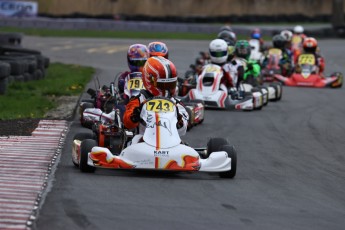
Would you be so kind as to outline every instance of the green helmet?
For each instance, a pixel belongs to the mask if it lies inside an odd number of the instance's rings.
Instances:
[[[246,40],[240,40],[236,42],[235,47],[235,55],[238,57],[244,58],[244,59],[248,60],[250,56],[251,52],[251,48],[248,41]]]

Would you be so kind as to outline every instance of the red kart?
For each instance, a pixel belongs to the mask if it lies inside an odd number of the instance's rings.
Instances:
[[[343,81],[343,77],[342,73],[336,72],[327,77],[320,75],[318,71],[318,67],[313,63],[315,63],[315,59],[314,55],[310,54],[303,54],[298,58],[299,62],[295,69],[294,73],[289,77],[284,77],[280,75],[274,75],[276,79],[283,83],[284,85],[289,86],[313,87],[320,88],[329,87],[334,88],[338,88],[342,87]]]

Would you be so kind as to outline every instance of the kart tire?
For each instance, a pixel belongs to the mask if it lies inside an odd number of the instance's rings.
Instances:
[[[5,78],[6,78],[10,75],[11,71],[11,67],[10,64],[9,64],[5,62],[1,62],[0,60],[0,79]]]
[[[276,99],[273,101],[277,101],[281,100],[283,91],[282,83],[278,82],[273,82],[275,83],[271,83],[270,86],[274,87],[276,90]]]
[[[192,120],[194,119],[192,114],[192,110],[188,107],[185,108],[189,116],[187,128],[187,131],[190,131],[193,127],[194,123],[193,125]]]
[[[87,139],[93,139],[95,138],[93,133],[78,133],[73,137],[73,141],[76,140],[83,141]],[[74,165],[75,166],[78,168],[79,168],[79,162],[75,162],[73,159],[73,156],[72,158],[72,162]]]
[[[88,165],[87,163],[88,161],[88,154],[94,146],[97,146],[97,142],[95,140],[91,139],[86,139],[82,141],[80,147],[80,157],[79,168],[81,172],[92,173],[94,172],[96,168]]]
[[[263,86],[258,86],[258,87],[263,95],[264,95],[263,92],[263,90],[266,90],[267,93],[265,97],[266,97],[266,100],[262,100],[264,101],[263,106],[267,106],[269,101],[268,88],[269,87]]]
[[[4,78],[0,78],[0,95],[4,95],[6,92],[8,84],[8,78],[6,77]]]
[[[261,110],[262,109],[264,105],[263,103],[264,99],[263,101],[263,95],[260,89],[256,87],[252,89],[252,93],[257,92],[261,93],[261,97],[260,95],[261,99],[261,105],[258,107],[254,108],[254,110]],[[254,98],[253,96],[253,100],[254,102]]]
[[[83,118],[83,113],[85,109],[90,108],[94,108],[94,104],[89,102],[87,102],[83,103],[80,107],[80,120],[81,124],[83,127],[91,129],[93,124],[93,122],[91,121],[85,121],[84,116]]]
[[[336,85],[337,86],[332,86],[332,84],[329,86],[332,88],[341,88],[343,83],[343,74],[339,72],[334,72],[336,73],[331,74],[331,76],[336,76],[340,79],[338,81],[341,83]]]
[[[218,137],[216,138],[212,138],[208,141],[207,146],[206,158],[208,158],[212,152],[215,152],[221,150],[224,145],[228,145],[229,144],[227,140],[223,138],[218,138]]]
[[[224,172],[220,172],[219,175],[222,178],[234,178],[236,174],[237,168],[237,153],[234,147],[234,146],[229,145],[225,145],[220,149],[222,150],[226,152],[227,152],[229,158],[231,158],[231,169],[228,171]]]

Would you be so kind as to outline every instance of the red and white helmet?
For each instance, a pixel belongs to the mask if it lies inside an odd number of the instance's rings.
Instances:
[[[315,53],[317,49],[318,45],[318,43],[316,39],[312,37],[307,37],[303,42],[303,48],[305,52],[308,52]]]
[[[155,56],[148,58],[143,68],[142,75],[144,87],[153,95],[156,96],[171,96],[175,94],[177,82],[177,71],[175,65],[169,60],[163,57],[159,56]]]

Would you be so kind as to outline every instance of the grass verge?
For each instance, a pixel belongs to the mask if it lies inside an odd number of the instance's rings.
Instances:
[[[216,34],[197,33],[179,32],[152,32],[130,31],[111,31],[89,30],[58,30],[46,29],[24,28],[20,28],[4,27],[0,29],[2,32],[6,32],[23,33],[27,35],[49,37],[71,37],[94,38],[113,38],[146,39],[175,39],[198,40],[211,40],[216,38]],[[238,39],[247,39],[249,36],[238,35]]]
[[[76,65],[69,65],[58,63],[52,63],[47,70],[46,77],[43,79],[35,81],[23,82],[14,82],[10,84],[5,95],[0,95],[0,120],[27,118],[43,118],[46,112],[56,107],[57,106],[52,98],[62,96],[80,95],[84,90],[85,85],[90,81],[94,73],[94,69],[90,67],[84,67]]]

